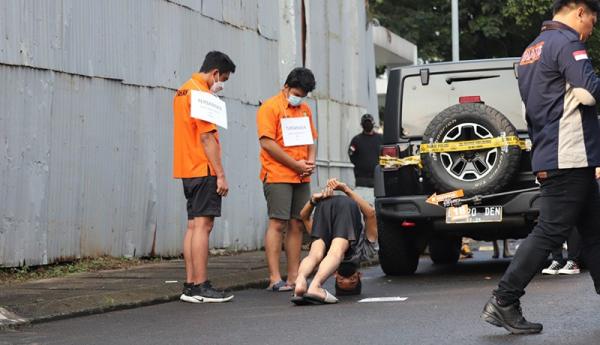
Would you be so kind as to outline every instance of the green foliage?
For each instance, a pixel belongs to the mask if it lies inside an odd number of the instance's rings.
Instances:
[[[514,18],[517,24],[522,27],[532,28],[532,25],[539,26],[543,20],[550,19],[552,15],[551,10],[553,0],[507,0],[506,4],[503,11],[502,16]]]
[[[531,26],[535,24],[540,23],[544,20],[551,18],[551,8],[553,1],[551,0],[508,0],[503,13],[507,17],[515,18],[516,22],[523,27]],[[596,34],[591,37],[586,43],[588,54],[591,57],[592,61],[599,61],[600,55],[600,36]]]
[[[147,263],[160,261],[160,258],[146,258],[142,259],[136,258],[123,258],[103,256],[103,257],[79,259],[75,261],[49,265],[32,267],[25,265],[21,267],[11,268],[0,268],[0,284],[18,283],[33,280],[61,277],[76,273],[91,272],[112,269],[120,269],[127,268]]]
[[[501,1],[479,0],[459,0],[460,34],[460,56],[462,60],[520,56],[525,47],[538,35],[543,21],[551,18],[551,7],[554,0],[511,0]],[[381,24],[418,46],[420,58],[427,62],[444,61],[451,61],[451,0],[369,0],[370,15],[379,20]],[[600,35],[591,38],[587,44],[591,57],[600,56]]]
[[[404,38],[414,43],[419,44],[419,55],[430,61],[442,61],[447,59],[451,54],[451,47],[448,43],[451,36],[450,28],[451,24],[450,7],[450,1],[446,0],[422,0],[418,1],[410,0],[370,0],[370,7],[373,17],[378,19],[382,25],[400,35]]]

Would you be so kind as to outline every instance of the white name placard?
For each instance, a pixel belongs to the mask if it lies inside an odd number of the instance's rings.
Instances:
[[[301,117],[291,118],[282,118],[281,123],[283,136],[284,146],[288,147],[291,146],[310,145],[314,143],[309,118],[305,116]]]
[[[207,92],[192,90],[191,93],[191,117],[215,124],[223,128],[227,129],[227,115],[226,104],[219,98]]]

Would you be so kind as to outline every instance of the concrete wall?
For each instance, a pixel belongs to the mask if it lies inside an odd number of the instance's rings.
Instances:
[[[231,190],[211,237],[211,246],[244,250],[261,248],[266,220],[266,208],[260,183],[255,115],[259,102],[277,92],[290,69],[302,64],[302,51],[306,51],[306,66],[314,70],[318,85],[311,101],[319,130],[318,153],[319,167],[314,189],[331,175],[354,181],[345,151],[351,136],[359,130],[359,116],[374,103],[372,44],[367,30],[364,0],[304,0],[306,18],[302,19],[302,0],[74,0],[30,1],[7,0],[0,2],[0,156],[0,266],[44,264],[66,258],[107,254],[116,256],[179,255],[186,222],[185,205],[180,181],[171,179],[172,151],[172,99],[174,90],[198,69],[206,52],[217,49],[228,53],[239,67],[226,86],[224,94],[230,117],[229,129],[221,131],[225,167]],[[301,38],[304,19],[307,27],[306,48]]]

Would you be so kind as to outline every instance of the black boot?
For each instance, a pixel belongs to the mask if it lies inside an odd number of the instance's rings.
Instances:
[[[523,317],[521,307],[519,301],[504,307],[499,305],[495,297],[492,297],[485,306],[482,313],[481,318],[485,321],[497,327],[503,327],[513,334],[528,334],[541,332],[543,328],[542,324],[529,322]]]

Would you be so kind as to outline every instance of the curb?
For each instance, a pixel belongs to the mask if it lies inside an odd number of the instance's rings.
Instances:
[[[125,301],[111,305],[87,308],[60,313],[29,319],[23,318],[9,311],[4,308],[0,307],[0,332],[11,330],[17,330],[37,324],[77,317],[86,316],[136,308],[166,303],[179,300],[180,292],[175,293],[171,293],[158,297],[151,298],[130,302]],[[225,286],[218,287],[226,290],[237,291],[251,289],[263,289],[267,287],[269,282],[268,278],[264,278],[244,283],[236,284]],[[365,268],[375,266],[379,264],[379,260],[376,259],[361,263],[360,267]]]
[[[108,312],[131,309],[172,302],[179,300],[180,293],[174,293],[163,296],[134,302],[123,302],[118,304],[101,307],[89,308],[82,310],[77,310],[65,313],[50,315],[32,319],[28,319],[22,318],[15,314],[1,307],[0,308],[0,331],[16,330],[37,324],[42,323],[98,314],[108,313]],[[227,290],[236,291],[259,288],[266,288],[269,283],[269,279],[263,279],[248,283],[235,285],[223,288]]]
[[[109,312],[131,309],[148,306],[161,304],[179,300],[180,293],[174,293],[159,297],[132,302],[125,302],[113,305],[78,310],[31,319],[22,318],[15,314],[1,307],[0,308],[0,331],[15,330],[21,329],[36,324],[60,320]],[[251,283],[240,284],[224,287],[224,289],[234,291],[257,288],[266,288],[269,282],[268,278],[250,282]]]

